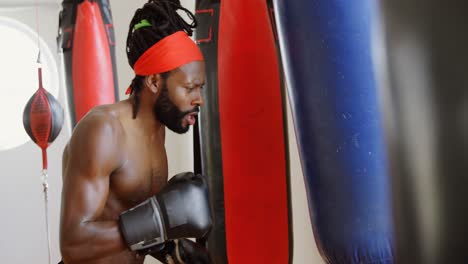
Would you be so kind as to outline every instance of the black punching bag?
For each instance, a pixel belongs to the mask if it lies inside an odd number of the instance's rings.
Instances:
[[[388,74],[384,79],[383,99],[385,103],[386,123],[391,162],[394,204],[396,216],[397,263],[421,264],[462,263],[468,262],[468,69],[468,34],[463,29],[468,23],[468,1],[454,1],[428,0],[423,2],[414,0],[384,0],[382,4],[384,20],[386,54],[387,64],[381,63],[381,73]]]

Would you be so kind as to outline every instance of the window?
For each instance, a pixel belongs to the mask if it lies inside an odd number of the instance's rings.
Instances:
[[[0,131],[0,151],[15,148],[29,141],[30,140],[23,127],[23,111],[26,104],[30,98],[38,88],[37,63],[36,64],[38,51],[37,42],[37,33],[26,25],[13,19],[0,16],[0,34],[2,38],[0,45]],[[43,84],[45,89],[57,98],[58,94],[59,78],[57,67],[53,54],[44,41],[40,38],[41,48],[41,58],[43,69]]]

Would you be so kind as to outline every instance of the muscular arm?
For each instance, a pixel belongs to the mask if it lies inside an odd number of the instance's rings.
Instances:
[[[109,191],[109,182],[110,174],[121,166],[121,161],[119,155],[121,132],[120,124],[116,118],[97,113],[90,115],[78,125],[64,153],[63,168],[63,177],[62,204],[60,232],[60,244],[63,260],[67,263],[81,263],[121,252],[126,249],[125,245],[119,231],[117,221],[100,221],[99,218],[103,211],[106,203]]]

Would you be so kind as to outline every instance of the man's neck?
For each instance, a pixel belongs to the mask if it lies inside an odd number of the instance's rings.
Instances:
[[[152,102],[147,102],[150,100],[140,100],[139,105],[137,109],[137,114],[134,120],[143,131],[146,135],[152,135],[161,133],[161,130],[165,130],[165,127],[157,118],[154,112],[153,107],[154,107]],[[133,96],[128,99],[129,104],[133,106]],[[132,111],[133,114],[133,108]]]

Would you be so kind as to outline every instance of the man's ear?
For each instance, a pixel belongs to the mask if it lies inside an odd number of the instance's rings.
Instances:
[[[156,94],[157,94],[159,90],[162,86],[162,82],[163,80],[161,75],[159,74],[152,74],[154,75],[149,75],[145,77],[145,86],[149,88],[150,91]]]

